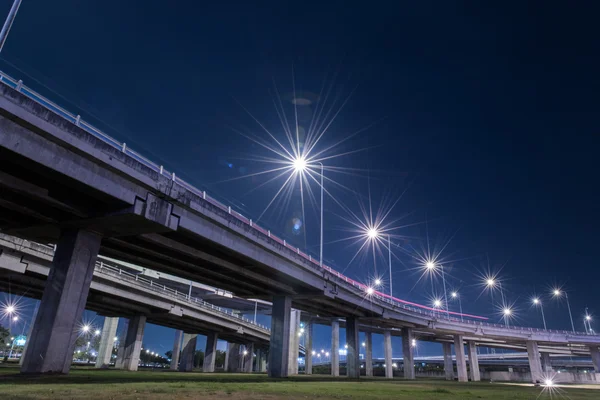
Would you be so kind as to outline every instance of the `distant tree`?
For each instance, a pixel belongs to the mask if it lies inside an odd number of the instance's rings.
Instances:
[[[204,352],[201,350],[196,350],[195,354],[194,355],[194,365],[197,369],[198,368],[203,365],[204,357]]]
[[[173,350],[170,350],[164,353],[165,355],[168,359],[172,359],[173,352],[171,351]]]
[[[225,351],[217,350],[215,360],[215,365],[220,367],[223,368],[224,368],[226,352]]]
[[[10,330],[2,326],[0,326],[0,343],[4,344],[9,337],[10,339]]]

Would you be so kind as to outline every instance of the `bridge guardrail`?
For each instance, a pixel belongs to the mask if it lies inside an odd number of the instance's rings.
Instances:
[[[176,176],[175,172],[169,172],[162,166],[151,161],[127,147],[126,143],[122,143],[99,130],[81,119],[80,115],[74,115],[38,93],[23,85],[21,80],[16,80],[0,70],[0,81],[23,94],[49,110],[71,122],[116,149],[121,151],[149,168],[174,181],[211,204],[223,210],[260,233],[267,236],[307,260],[313,267],[317,266],[318,270],[323,269],[345,282],[360,290],[360,294],[364,296],[367,286],[355,281],[324,265],[321,267],[319,261],[307,253],[301,252],[299,248],[292,246],[284,240],[272,234],[270,230],[264,229],[229,206],[226,206],[211,196],[207,195],[206,191],[198,189]],[[544,330],[533,328],[516,327],[485,323],[480,321],[462,321],[456,318],[444,316],[430,312],[433,308],[395,298],[390,299],[381,293],[375,292],[371,296],[391,305],[409,311],[439,319],[448,320],[454,322],[482,326],[487,326],[502,329],[514,330],[572,334],[588,336],[592,334],[585,332],[580,332]],[[444,314],[447,310],[441,310]]]
[[[130,279],[144,285],[154,291],[159,292],[182,299],[197,306],[208,308],[214,311],[226,314],[228,317],[236,319],[255,326],[264,330],[265,332],[270,333],[270,329],[264,325],[257,323],[242,316],[237,315],[226,309],[207,302],[201,299],[195,297],[191,297],[187,294],[178,291],[163,284],[157,283],[150,279],[145,278],[102,261],[96,261],[95,270],[101,273],[106,273],[112,275],[116,275]]]

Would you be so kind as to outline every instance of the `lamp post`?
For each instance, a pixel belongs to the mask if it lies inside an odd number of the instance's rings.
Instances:
[[[453,298],[457,298],[458,299],[460,312],[461,321],[462,323],[463,319],[462,304],[461,299],[458,293],[459,292],[454,291],[451,293],[451,297]]]
[[[443,267],[443,265],[439,265],[441,270],[443,282],[444,296],[444,300],[446,311],[447,316],[449,319],[449,314],[447,296],[446,286],[445,277],[445,273]],[[427,262],[426,266],[428,269],[433,271],[437,266],[435,263],[431,262]],[[433,277],[432,279],[432,286],[433,284]]]
[[[564,293],[566,300],[571,323],[572,327],[572,331],[575,332],[574,324],[573,321],[572,314],[568,297],[568,293],[567,292],[563,292],[559,289],[554,289],[553,292],[552,291],[554,297],[559,297]]]
[[[512,310],[509,308],[507,307],[503,309],[503,313],[505,321],[505,324],[508,329],[509,326],[509,319],[512,314]]]
[[[0,32],[0,53],[2,49],[6,40],[15,18],[18,10],[22,0],[14,0],[13,4],[10,10],[6,20]]]
[[[393,297],[393,292],[392,273],[392,262],[391,245],[391,241],[390,234],[388,234],[388,246],[389,266],[389,283],[390,293],[390,297]]]
[[[323,238],[324,215],[323,205],[324,203],[324,166],[320,161],[319,164],[321,168],[321,173],[320,204],[320,220],[321,218],[320,225],[320,267],[323,268],[323,244],[324,236]]]
[[[542,303],[540,299],[536,297],[532,301],[535,306],[539,305],[541,312],[544,328],[544,330],[547,330],[547,328],[544,314],[543,307]]]

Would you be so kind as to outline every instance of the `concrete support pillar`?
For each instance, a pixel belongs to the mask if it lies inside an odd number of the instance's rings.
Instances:
[[[127,331],[125,338],[123,360],[123,369],[130,371],[137,371],[139,362],[140,355],[146,320],[146,316],[142,315],[137,315],[129,320]]]
[[[481,380],[480,377],[480,372],[478,360],[477,349],[475,341],[468,341],[467,344],[469,361],[470,373],[470,378],[472,382],[476,382]]]
[[[339,320],[333,320],[331,325],[332,329],[332,335],[331,358],[331,375],[335,377],[339,376]]]
[[[443,349],[444,365],[445,379],[450,381],[454,380],[454,371],[452,355],[451,348],[451,343],[444,342],[442,345]]]
[[[464,350],[464,341],[462,335],[455,335],[454,338],[455,352],[457,369],[458,379],[459,382],[468,382],[468,378],[467,371],[465,355]]]
[[[298,375],[298,362],[299,350],[300,338],[299,334],[300,330],[300,326],[301,310],[292,310],[290,316],[289,344],[288,375]]]
[[[533,383],[539,383],[543,381],[543,376],[540,359],[540,355],[537,342],[533,341],[527,341],[527,350],[530,368],[531,374],[531,378]]]
[[[111,359],[115,341],[115,337],[119,320],[119,317],[105,317],[102,331],[101,335],[101,339],[98,351],[97,358],[95,366],[97,368],[107,368],[110,364]]]
[[[269,377],[279,378],[288,376],[289,346],[291,307],[291,296],[278,295],[273,297],[271,332],[269,358]]]
[[[27,349],[30,342],[30,340],[29,340],[32,336],[33,328],[33,324],[30,324],[29,329],[27,334],[27,338],[25,344],[22,354],[21,358],[19,360],[19,366],[22,366],[25,358],[25,354],[27,353]],[[39,308],[39,302],[38,302],[35,307],[34,312],[31,319],[33,321],[37,320],[36,319]]]
[[[359,332],[358,319],[355,317],[346,317],[346,342],[347,346],[346,367],[346,374],[348,378],[360,379],[360,353]]]
[[[402,339],[403,355],[404,377],[406,379],[415,379],[414,354],[413,339],[413,335],[412,328],[408,328],[404,327],[406,328],[402,328]]]
[[[263,373],[266,372],[266,354],[265,350],[261,348],[257,354],[257,372]]]
[[[373,376],[373,368],[372,345],[372,332],[365,332],[365,374],[368,378]]]
[[[226,357],[227,359],[227,372],[240,372],[241,368],[240,348],[240,344],[232,343],[228,343],[228,349]]]
[[[101,241],[101,236],[95,233],[79,230],[63,230],[60,236],[36,317],[21,370],[22,373],[44,373],[49,372],[68,373],[72,362],[75,343],[78,333],[77,324],[81,319],[85,306]]]
[[[214,332],[207,335],[206,345],[204,357],[203,368],[203,372],[215,372],[215,365],[217,350],[218,333]]]
[[[385,367],[385,377],[388,379],[393,379],[393,368],[392,353],[391,330],[384,330],[384,345]]]
[[[600,373],[600,354],[598,346],[590,346],[589,348],[592,361],[593,362],[594,370],[596,373]]]
[[[305,375],[312,375],[312,364],[313,358],[312,354],[313,348],[313,325],[311,321],[305,322]]]
[[[192,372],[194,365],[194,358],[196,350],[197,340],[197,334],[184,333],[183,336],[182,348],[179,366],[179,372]]]
[[[544,352],[541,353],[541,357],[542,371],[545,373],[552,372],[552,367],[550,357],[550,353]]]
[[[172,356],[170,364],[170,370],[177,370],[179,362],[181,349],[181,345],[183,333],[181,330],[176,330],[175,333],[175,337],[172,352]]]
[[[253,369],[254,357],[254,345],[255,344],[252,343],[245,345],[245,354],[243,354],[243,366],[242,371],[246,373],[252,373]]]
[[[117,352],[117,356],[115,362],[115,368],[118,369],[122,369],[123,367],[123,362],[125,351],[125,340],[129,324],[129,320],[128,319],[124,319],[124,325],[119,336],[119,346]]]

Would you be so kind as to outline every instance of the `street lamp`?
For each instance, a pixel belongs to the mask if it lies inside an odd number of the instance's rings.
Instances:
[[[541,312],[542,317],[544,326],[544,330],[547,330],[547,328],[544,314],[543,307],[541,300],[539,298],[535,297],[532,301],[535,306],[537,306],[539,305]]]
[[[508,327],[509,327],[509,319],[512,314],[512,310],[510,308],[506,307],[503,309],[503,313],[505,321],[505,325]]]
[[[555,288],[552,293],[554,297],[560,297],[564,293],[566,300],[569,314],[572,327],[572,331],[575,332],[575,330],[572,315],[569,301],[567,292],[564,292],[557,288]]]
[[[446,311],[447,316],[449,319],[449,312],[448,307],[447,294],[445,278],[445,273],[443,267],[443,265],[439,265],[442,274],[444,293],[444,300]],[[426,263],[426,267],[428,270],[433,272],[433,270],[437,267],[435,263],[431,261],[430,261]]]
[[[324,208],[323,210],[324,204],[324,168],[323,164],[319,162],[321,168],[321,172],[320,205],[320,215],[321,219],[320,224],[320,267],[323,268],[323,247],[324,235],[323,231],[324,223]]]
[[[13,4],[10,10],[6,20],[0,33],[0,53],[3,47],[13,23],[22,0],[14,0]]]
[[[460,312],[461,322],[464,321],[463,316],[462,308],[462,304],[461,299],[458,293],[459,292],[454,291],[451,293],[451,297],[454,299],[458,299]]]

